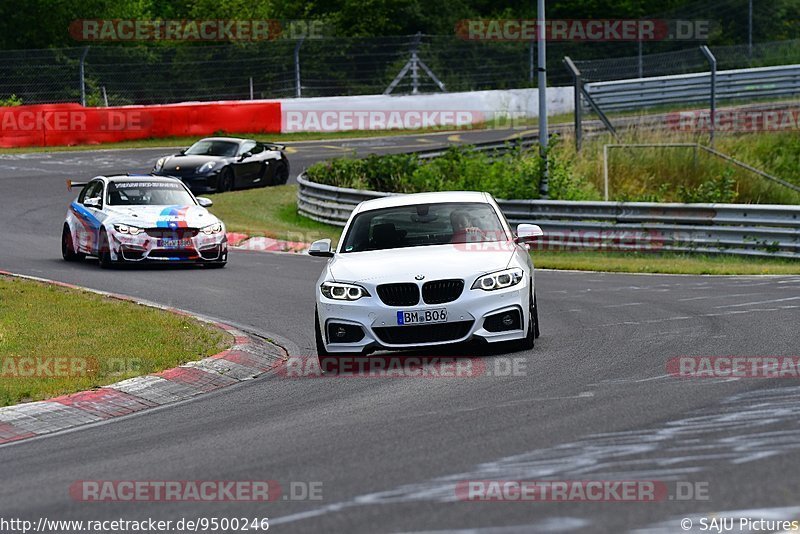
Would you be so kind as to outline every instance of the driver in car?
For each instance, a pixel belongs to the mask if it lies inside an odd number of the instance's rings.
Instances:
[[[454,210],[450,215],[451,224],[453,229],[452,243],[462,243],[474,241],[482,241],[485,234],[479,227],[475,226],[467,212],[462,210]]]

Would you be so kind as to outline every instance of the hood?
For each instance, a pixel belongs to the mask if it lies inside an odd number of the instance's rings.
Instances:
[[[168,157],[161,170],[162,172],[179,170],[181,171],[196,170],[204,164],[210,161],[215,162],[225,161],[229,158],[218,156],[196,155],[176,155]],[[175,168],[180,167],[180,169]]]
[[[506,268],[512,259],[514,251],[507,243],[487,243],[484,248],[471,250],[461,245],[441,245],[336,254],[329,264],[329,269],[335,280],[354,282],[367,282],[375,284],[393,282],[413,282],[416,275],[423,275],[426,281],[447,278],[462,278],[466,279],[485,273]]]
[[[107,206],[106,211],[114,222],[118,222],[143,228],[164,227],[162,228],[181,227],[201,228],[215,223],[219,220],[204,208],[195,205],[193,206]]]

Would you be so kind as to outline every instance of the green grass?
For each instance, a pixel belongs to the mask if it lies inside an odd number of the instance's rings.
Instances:
[[[612,252],[575,252],[546,250],[533,252],[534,264],[539,268],[620,272],[666,273],[675,274],[800,274],[800,262],[788,259],[748,258],[718,255],[691,255],[680,253]],[[213,195],[215,203],[211,210],[226,222],[229,230],[254,235],[263,235],[293,241],[311,242],[318,239],[330,238],[335,245],[341,234],[341,228],[316,222],[297,214],[296,207],[297,185],[282,186]]]
[[[230,336],[219,329],[187,317],[87,292],[4,276],[0,276],[0,406],[45,399],[114,383],[127,378],[156,372],[217,353],[231,344]],[[36,377],[22,376],[29,368],[22,358],[38,358],[40,362],[66,365],[66,372],[50,366],[50,377],[44,367],[34,373]]]
[[[314,221],[298,214],[296,207],[297,185],[285,185],[280,186],[209,195],[214,204],[210,211],[225,222],[228,231],[245,233],[251,236],[265,236],[290,241],[312,242],[318,239],[330,238],[335,242],[339,237],[342,229]]]
[[[800,194],[731,164],[701,150],[696,153],[693,148],[614,148],[609,151],[609,191],[611,200],[673,202],[713,202],[791,204],[800,204]],[[784,180],[800,185],[800,138],[795,131],[717,135],[714,148],[743,162]],[[570,171],[577,182],[591,184],[595,191],[592,199],[601,199],[603,188],[603,145],[607,143],[708,143],[707,136],[694,137],[680,132],[645,132],[630,130],[621,132],[621,140],[617,141],[607,134],[586,141],[580,153],[575,152],[573,139],[569,136],[563,137],[553,150],[553,157],[569,163]]]
[[[590,270],[613,272],[642,273],[734,275],[791,274],[800,274],[800,263],[796,260],[776,258],[749,258],[734,256],[673,253],[622,252],[554,251],[536,251],[532,253],[535,267],[545,269]]]

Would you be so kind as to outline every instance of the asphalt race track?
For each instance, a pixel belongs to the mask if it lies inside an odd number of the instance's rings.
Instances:
[[[680,356],[797,356],[800,318],[800,277],[707,277],[625,275],[540,271],[536,275],[542,334],[531,352],[486,357],[487,364],[504,357],[522,358],[526,372],[513,376],[425,379],[289,379],[273,374],[187,402],[0,448],[0,516],[34,519],[170,519],[210,517],[268,517],[275,532],[401,532],[470,530],[474,532],[615,532],[644,529],[654,532],[681,532],[680,518],[698,519],[711,513],[794,519],[800,516],[800,384],[794,379],[678,379],[666,373],[668,359]],[[313,355],[313,290],[324,261],[301,255],[234,252],[226,269],[132,269],[102,272],[95,263],[67,264],[60,259],[59,238],[65,210],[73,195],[65,190],[64,180],[120,171],[147,171],[163,149],[0,155],[0,269],[123,293],[211,316],[276,337],[296,356]],[[80,480],[267,480],[323,483],[323,500],[252,503],[80,503],[70,498],[69,485]],[[454,488],[460,480],[545,480],[644,480],[665,482],[673,493],[675,481],[694,482],[707,489],[709,500],[668,498],[661,502],[459,502]],[[411,136],[360,141],[292,143],[293,175],[309,163],[353,150],[388,152],[433,147],[450,136]],[[480,133],[504,137],[509,132]]]

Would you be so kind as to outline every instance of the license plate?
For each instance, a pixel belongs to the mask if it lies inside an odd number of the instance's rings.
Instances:
[[[158,239],[158,247],[163,248],[172,249],[191,248],[191,240],[187,239]]]
[[[417,324],[440,323],[447,321],[447,311],[445,307],[440,309],[423,310],[401,311],[397,311],[397,325],[412,325]]]

